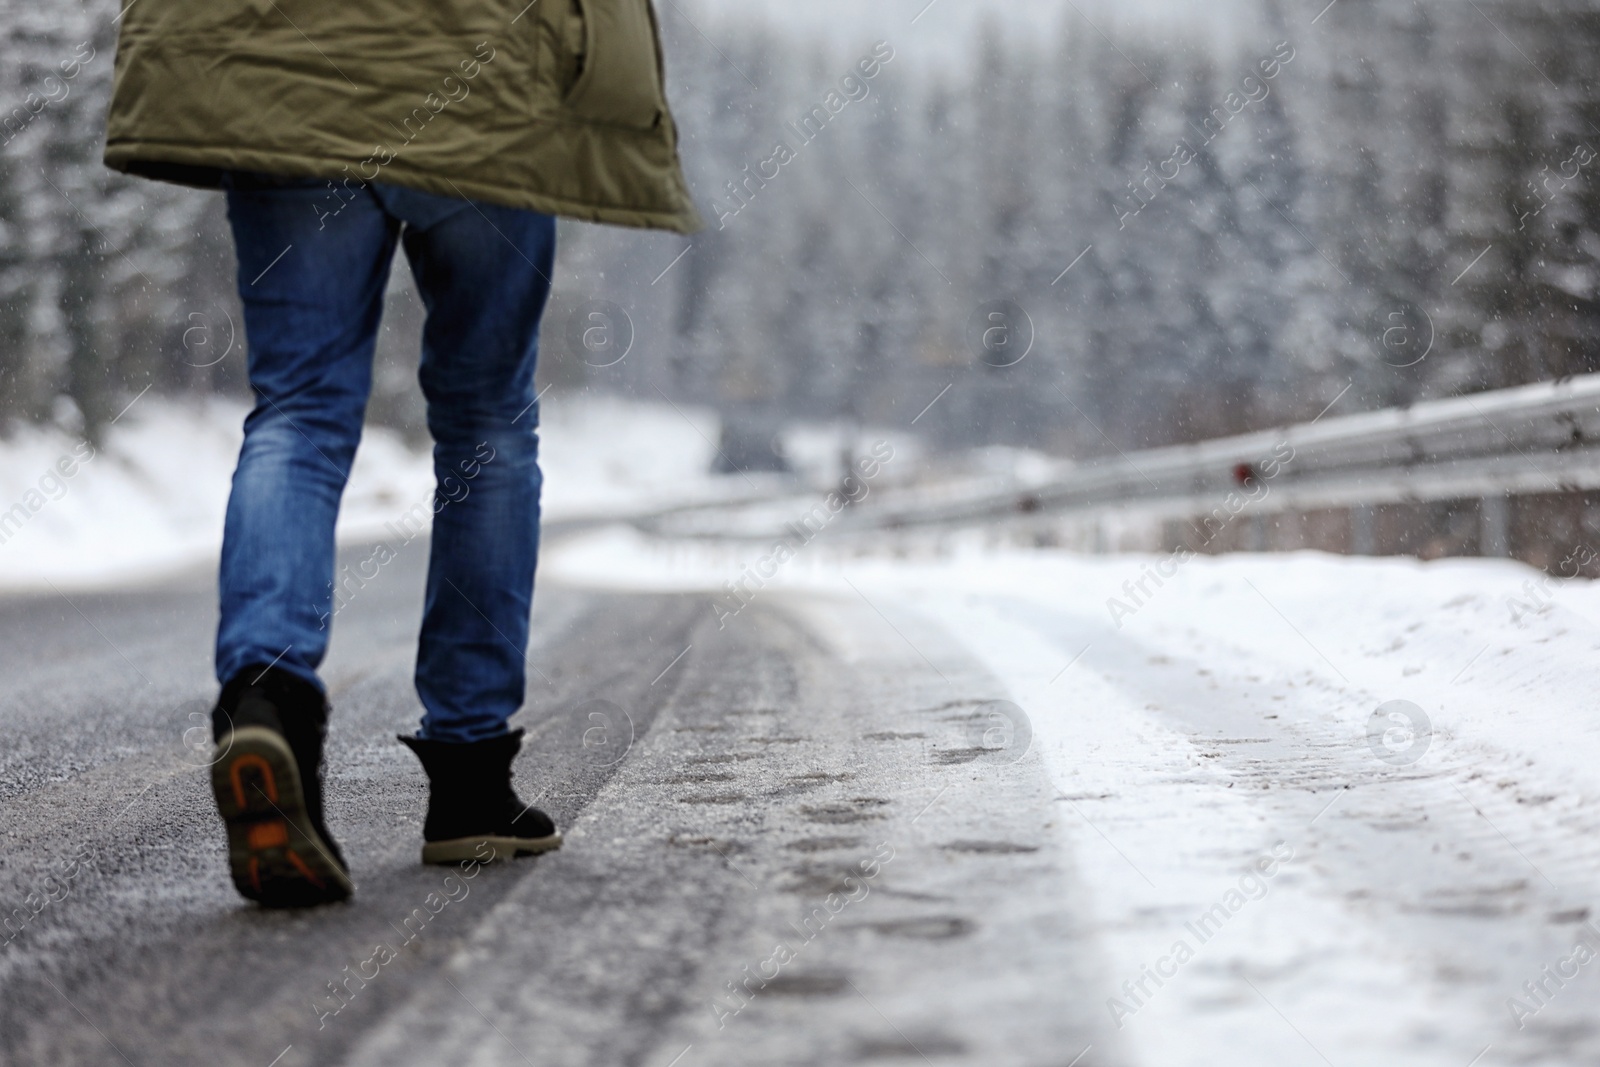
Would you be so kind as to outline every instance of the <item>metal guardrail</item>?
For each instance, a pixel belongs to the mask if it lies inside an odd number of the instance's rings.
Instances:
[[[1245,497],[1251,520],[1292,510],[1349,509],[1353,551],[1371,552],[1373,506],[1392,503],[1471,499],[1479,501],[1480,551],[1487,556],[1509,553],[1509,496],[1600,488],[1600,373],[1345,416],[1191,444],[1145,450],[1074,466],[1040,482],[998,489],[928,486],[882,487],[863,502],[828,518],[816,505],[816,491],[779,490],[721,503],[689,505],[632,520],[643,532],[664,537],[759,541],[804,533],[814,518],[825,521],[831,536],[874,536],[877,531],[1065,520],[1129,520],[1139,525],[1173,519],[1203,523],[1225,507],[1230,518],[1246,509],[1228,504]]]
[[[1193,444],[1141,451],[1087,464],[1029,489],[970,495],[961,499],[919,503],[909,501],[853,511],[846,524],[896,527],[971,522],[1039,512],[1059,515],[1128,511],[1152,517],[1181,517],[1207,513],[1232,493],[1264,484],[1267,492],[1253,492],[1252,512],[1367,506],[1391,502],[1475,498],[1600,488],[1600,374],[1339,417]]]

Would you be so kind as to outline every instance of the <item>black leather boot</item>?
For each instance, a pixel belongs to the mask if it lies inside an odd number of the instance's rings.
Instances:
[[[306,906],[347,899],[353,891],[348,869],[322,818],[322,753],[328,714],[327,702],[318,688],[286,671],[258,666],[245,668],[224,686],[212,719],[217,745],[212,766],[213,791],[228,834],[230,869],[239,893],[268,907]]]
[[[402,736],[398,738],[418,756],[430,781],[430,800],[424,827],[423,863],[445,864],[474,859],[483,862],[539,853],[560,847],[563,839],[548,815],[519,801],[512,784],[512,763],[520,748],[523,732],[520,728],[500,737],[472,743],[452,743]]]

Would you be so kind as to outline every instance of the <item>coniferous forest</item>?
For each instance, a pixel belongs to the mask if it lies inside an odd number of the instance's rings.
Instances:
[[[919,54],[917,35],[804,41],[752,17],[713,19],[690,6],[661,5],[670,93],[705,231],[690,238],[568,225],[544,345],[544,377],[552,386],[707,404],[758,426],[795,418],[910,424],[939,446],[1006,443],[1080,456],[1214,436],[1314,417],[1335,398],[1350,412],[1600,370],[1600,83],[1600,3],[1569,0],[1338,0],[1334,6],[1262,0],[1258,15],[1225,42],[1067,6],[1048,30],[1020,32],[1000,19],[965,43],[960,64]],[[115,176],[99,163],[119,7],[108,0],[63,6],[0,0],[0,420],[82,419],[91,436],[139,391],[245,393],[242,338],[222,196]],[[371,417],[416,431],[421,419],[413,379],[420,312],[397,266]]]

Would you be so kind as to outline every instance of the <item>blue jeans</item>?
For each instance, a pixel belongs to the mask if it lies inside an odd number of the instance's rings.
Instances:
[[[361,187],[239,173],[226,180],[228,211],[237,251],[254,407],[249,416],[230,496],[222,551],[216,669],[222,683],[247,666],[274,664],[315,684],[336,609],[368,581],[382,581],[382,568],[432,518],[430,557],[414,683],[425,710],[418,735],[432,740],[471,742],[502,735],[525,697],[525,663],[538,541],[540,486],[534,380],[540,320],[548,297],[556,230],[551,216],[372,183]],[[434,444],[435,494],[390,525],[391,538],[356,566],[335,575],[335,520],[362,429],[385,290],[397,242],[403,245],[426,311],[419,376]]]

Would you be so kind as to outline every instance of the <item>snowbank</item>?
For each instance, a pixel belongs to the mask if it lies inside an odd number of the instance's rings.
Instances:
[[[81,588],[153,578],[213,557],[219,549],[227,496],[247,408],[223,400],[165,400],[146,396],[112,427],[98,452],[80,438],[57,427],[26,427],[0,445],[0,589]],[[749,491],[743,480],[709,474],[718,428],[716,416],[704,410],[605,398],[551,398],[542,402],[541,455],[545,475],[544,508],[547,519],[622,515],[688,502],[717,500]],[[359,450],[338,526],[341,541],[358,542],[380,536],[384,528],[418,502],[432,499],[430,455],[410,449],[394,431],[368,426]]]

